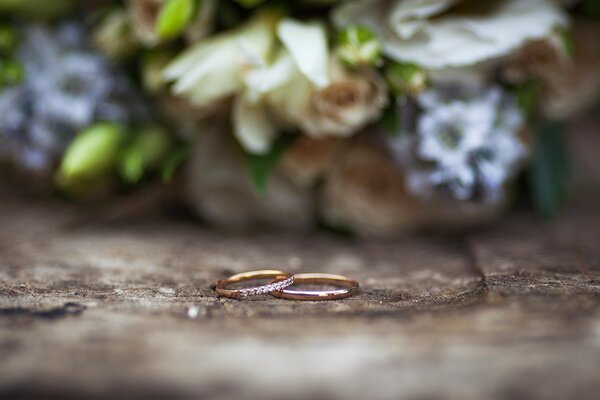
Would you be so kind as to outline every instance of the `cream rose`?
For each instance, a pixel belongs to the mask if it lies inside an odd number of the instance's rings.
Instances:
[[[288,53],[284,51],[273,65],[263,71],[257,71],[250,80],[254,86],[238,99],[234,112],[234,123],[236,135],[245,148],[252,152],[261,153],[267,151],[278,132],[296,129],[309,136],[317,138],[328,137],[347,137],[357,133],[380,116],[388,100],[386,87],[382,78],[373,70],[368,68],[350,71],[333,58],[329,59],[325,71],[325,85],[320,86],[301,72]]]
[[[322,88],[314,87],[309,96],[305,109],[304,115],[297,121],[300,129],[310,136],[318,137],[327,136],[349,136],[355,133],[380,116],[382,110],[387,104],[387,91],[381,77],[371,70],[349,71],[338,63],[332,60],[330,70],[330,83]]]

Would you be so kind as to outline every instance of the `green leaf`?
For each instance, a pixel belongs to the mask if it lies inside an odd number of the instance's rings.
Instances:
[[[560,39],[563,46],[565,52],[567,56],[572,58],[574,56],[575,52],[575,46],[572,35],[570,31],[566,29],[564,29],[560,31]]]
[[[19,42],[19,38],[15,30],[11,27],[3,24],[4,25],[0,25],[0,53],[3,55],[7,55],[14,51],[17,46]]]
[[[161,127],[156,125],[147,125],[138,129],[134,138],[130,142],[122,155],[119,166],[121,175],[125,181],[131,184],[138,183],[146,172],[150,170],[154,170],[164,161],[172,147],[172,143],[167,131]]]
[[[286,150],[295,140],[295,136],[287,134],[281,136],[273,145],[269,153],[262,155],[249,155],[249,163],[250,175],[258,194],[265,195],[269,178]]]
[[[389,105],[384,111],[380,120],[379,123],[382,128],[393,137],[399,137],[401,133],[400,128],[400,123],[397,104],[397,99],[393,97],[390,100]]]
[[[547,122],[538,128],[537,135],[537,145],[535,149],[529,174],[529,189],[532,202],[538,212],[545,217],[552,217],[557,214],[566,198],[569,170],[567,151],[564,135],[564,124],[556,122]]]
[[[169,155],[166,160],[162,167],[161,173],[161,177],[164,182],[170,182],[172,179],[176,171],[187,159],[191,151],[191,147],[186,144],[180,146]]]
[[[163,161],[171,149],[173,144],[168,132],[163,128],[157,125],[147,125],[139,129],[135,144],[139,149],[142,156],[144,167],[153,168]]]
[[[0,62],[0,85],[3,86],[15,85],[21,83],[24,77],[24,69],[22,65],[16,62],[10,60],[3,63]]]
[[[120,171],[122,176],[125,181],[131,184],[138,183],[142,177],[144,172],[144,158],[142,152],[140,148],[136,146],[130,146],[124,153],[121,163],[120,167]]]
[[[515,92],[517,99],[517,103],[528,119],[532,119],[535,115],[537,108],[540,90],[540,86],[539,83],[533,80],[530,80],[520,85],[515,88]]]
[[[179,35],[188,25],[193,19],[195,11],[195,0],[167,0],[161,8],[157,21],[157,34],[163,39],[172,39]]]

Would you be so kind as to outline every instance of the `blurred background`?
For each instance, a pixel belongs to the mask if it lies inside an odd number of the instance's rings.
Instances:
[[[600,148],[600,2],[593,0],[355,0],[86,0],[0,0],[0,398],[504,399],[596,399],[600,384],[600,163],[597,153]],[[263,268],[342,274],[360,282],[360,293],[340,301],[302,302],[259,296],[242,301],[217,297],[213,287],[218,280],[239,272]]]

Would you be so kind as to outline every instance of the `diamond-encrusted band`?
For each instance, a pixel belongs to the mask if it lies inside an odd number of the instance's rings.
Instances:
[[[294,280],[293,276],[284,280],[275,283],[267,284],[269,285],[260,286],[249,288],[240,289],[240,297],[243,298],[255,295],[264,294],[270,293],[276,290],[281,290],[293,284]]]
[[[238,299],[257,295],[270,293],[277,290],[282,290],[294,283],[294,277],[290,274],[286,272],[278,270],[257,270],[234,275],[218,282],[215,289],[218,295],[220,296]],[[239,289],[227,289],[227,287],[235,283],[258,279],[270,279],[274,281],[268,284]]]

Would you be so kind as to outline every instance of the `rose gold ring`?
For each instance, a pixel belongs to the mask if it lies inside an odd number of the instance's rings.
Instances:
[[[348,278],[340,275],[321,273],[304,273],[294,275],[294,286],[308,284],[319,284],[332,286],[336,289],[312,290],[301,290],[288,287],[271,292],[271,295],[280,298],[295,300],[332,300],[345,298],[351,296],[357,292],[359,285],[357,281]]]
[[[245,298],[251,296],[268,293],[285,288],[294,282],[294,277],[290,274],[286,272],[278,270],[256,270],[237,274],[223,280],[217,282],[215,290],[219,296],[237,299]],[[273,281],[268,284],[242,288],[240,289],[227,289],[227,287],[233,284],[246,281],[258,280],[259,279],[268,279]]]

